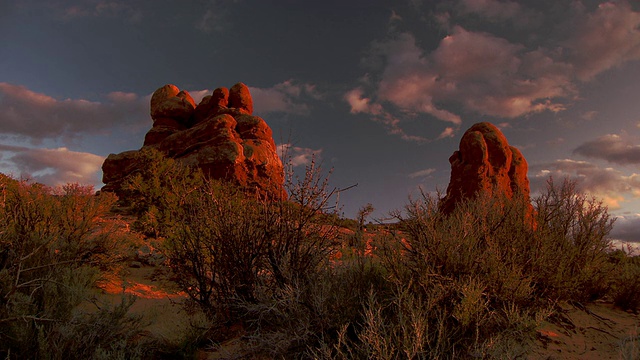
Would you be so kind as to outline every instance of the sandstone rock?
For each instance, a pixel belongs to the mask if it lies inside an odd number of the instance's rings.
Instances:
[[[253,113],[253,102],[248,88],[245,84],[241,83],[237,83],[230,89],[229,94],[228,107],[238,109],[250,115]]]
[[[105,160],[102,166],[103,174],[102,182],[106,184],[101,190],[104,191],[119,192],[120,188],[120,185],[128,175],[134,172],[138,167],[137,161],[139,152],[135,150],[132,150],[117,154],[110,154]]]
[[[492,194],[501,193],[509,198],[518,193],[528,198],[530,190],[527,176],[528,166],[526,161],[519,150],[509,145],[505,137],[498,128],[487,122],[482,122],[474,125],[464,133],[459,146],[459,150],[454,152],[449,161],[451,165],[451,176],[446,195],[439,207],[445,213],[451,213],[455,208],[456,204],[465,199],[471,199],[481,192],[488,192]]]
[[[212,95],[206,95],[196,107],[194,111],[192,124],[194,125],[197,124],[208,117],[215,109],[214,102],[212,99]]]
[[[221,87],[223,88],[218,88],[213,91],[212,95],[205,96],[195,109],[193,123],[196,124],[200,122],[210,116],[215,116],[221,114],[225,109],[226,111],[228,105],[229,91],[227,88]]]
[[[152,95],[150,103],[150,113],[151,117],[155,119],[154,111],[159,108],[162,103],[171,98],[177,96],[180,91],[176,86],[171,84],[167,84],[157,89]]]
[[[159,143],[169,136],[179,131],[186,129],[184,125],[175,120],[168,118],[158,118],[154,123],[152,128],[146,135],[144,141],[144,146],[151,146]]]
[[[187,91],[180,91],[175,85],[165,85],[154,92],[151,99],[150,114],[153,120],[156,120],[160,118],[170,118],[180,122],[185,123],[189,121],[195,109],[195,102]]]
[[[220,107],[228,107],[229,99],[229,91],[226,87],[222,87],[214,90],[211,96],[212,96],[211,100],[214,105]],[[248,91],[248,87],[247,89],[247,93]],[[250,94],[249,97],[251,99]]]
[[[262,118],[250,115],[253,110],[251,96],[247,87],[239,82],[229,91],[225,88],[217,88],[212,95],[205,97],[196,107],[188,93],[172,85],[167,85],[157,90],[151,98],[151,114],[154,119],[154,124],[145,137],[143,148],[152,147],[184,164],[201,168],[206,176],[235,183],[253,193],[258,193],[274,199],[283,199],[287,196],[283,187],[284,181],[283,165],[277,153],[271,129]],[[138,171],[142,165],[137,156],[140,151],[131,151],[119,154],[111,154],[103,165],[103,174],[104,190],[120,193],[122,185],[128,176]]]

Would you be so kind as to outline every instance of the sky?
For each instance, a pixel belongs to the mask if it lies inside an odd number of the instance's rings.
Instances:
[[[168,83],[190,92],[197,101],[217,88],[242,82],[250,86],[256,114],[267,121],[280,148],[288,148],[294,165],[301,169],[314,157],[330,175],[330,186],[340,189],[359,184],[340,194],[339,205],[346,216],[354,217],[358,209],[371,202],[375,209],[374,218],[384,219],[420,194],[446,190],[450,173],[449,156],[457,149],[461,136],[472,124],[486,120],[501,128],[511,145],[518,147],[528,161],[532,195],[540,194],[550,176],[559,181],[567,176],[577,182],[581,189],[602,200],[617,219],[613,234],[617,240],[640,241],[640,2],[575,0],[398,0],[392,1],[364,0],[195,0],[191,1],[93,0],[0,0],[0,172],[52,185],[74,182],[101,187],[101,165],[108,154],[141,148],[145,133],[150,129],[149,100],[154,90]]]

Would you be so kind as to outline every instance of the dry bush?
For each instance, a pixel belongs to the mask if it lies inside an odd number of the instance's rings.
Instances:
[[[640,257],[629,255],[621,250],[617,250],[610,255],[610,260],[615,268],[611,293],[615,305],[625,310],[630,310],[637,312],[640,308]]]
[[[341,357],[350,358],[346,354],[356,354],[360,357],[395,358],[515,357],[523,355],[533,330],[543,319],[555,302],[562,299],[587,300],[605,294],[610,282],[603,281],[611,276],[611,268],[608,264],[609,233],[612,223],[605,207],[575,190],[574,184],[566,182],[558,188],[550,180],[548,191],[535,201],[537,211],[532,219],[528,203],[522,198],[509,199],[484,195],[460,204],[452,214],[445,216],[438,211],[438,198],[427,195],[417,201],[411,201],[404,214],[396,214],[402,229],[386,242],[386,246],[380,254],[396,290],[395,295],[389,298],[372,294],[365,312],[365,322],[355,340],[347,341],[340,351]]]
[[[590,300],[609,291],[612,266],[607,253],[609,246],[608,234],[613,224],[603,204],[578,192],[570,181],[557,187],[551,180],[546,193],[534,200],[535,212],[531,213],[531,204],[521,196],[510,199],[485,195],[460,204],[452,214],[445,216],[438,211],[438,199],[427,195],[407,206],[404,214],[396,213],[399,225],[379,243],[373,257],[364,257],[357,250],[333,264],[329,260],[337,245],[337,228],[329,222],[337,217],[326,212],[332,193],[313,162],[302,179],[287,176],[290,201],[273,202],[247,195],[227,184],[201,179],[200,175],[174,177],[167,197],[157,200],[160,225],[167,237],[167,253],[180,286],[214,319],[243,323],[248,341],[247,356],[298,358],[397,358],[518,357],[525,353],[533,331],[551,311],[557,300]],[[360,230],[370,209],[364,207],[357,225]],[[354,245],[363,245],[358,237],[353,238]],[[181,173],[170,169],[166,173]]]
[[[333,249],[336,236],[336,227],[326,224],[325,210],[331,195],[327,190],[327,180],[321,178],[314,162],[309,166],[304,177],[297,180],[292,174],[286,184],[291,200],[276,202],[246,194],[231,184],[204,178],[199,170],[187,168],[170,159],[163,159],[161,153],[150,151],[144,154],[148,166],[129,182],[129,188],[132,192],[134,208],[140,212],[140,220],[150,232],[166,237],[166,252],[178,282],[186,293],[207,312],[229,318],[232,302],[236,300],[251,301],[256,299],[255,288],[259,285],[281,289],[305,279],[327,261]]]
[[[116,251],[117,241],[113,230],[103,218],[116,200],[109,194],[94,195],[92,188],[72,184],[55,189],[2,176],[0,180],[1,198],[0,209],[0,355],[4,358],[64,358],[71,343],[67,341],[63,347],[59,341],[67,334],[72,334],[67,339],[74,339],[73,349],[92,352],[100,342],[83,342],[79,339],[93,334],[85,328],[97,319],[84,317],[74,312],[78,304],[89,298],[90,292],[102,269],[110,268],[118,258]],[[115,310],[100,314],[111,319],[125,319],[123,315]]]
[[[529,254],[532,259],[532,272],[537,273],[536,281],[537,295],[549,298],[562,298],[580,301],[592,300],[601,296],[608,291],[612,269],[608,253],[611,247],[611,241],[608,235],[612,229],[614,221],[601,201],[591,198],[577,190],[575,184],[567,179],[559,187],[549,180],[547,192],[535,199],[538,227],[535,246]]]
[[[301,354],[324,341],[333,341],[341,325],[356,321],[362,310],[362,300],[372,286],[378,291],[383,285],[381,268],[366,261],[356,261],[334,266],[329,261],[338,244],[337,228],[331,221],[339,218],[331,211],[332,191],[328,189],[328,180],[313,161],[299,178],[289,171],[287,178],[288,201],[275,202],[249,195],[229,184],[202,178],[201,174],[187,175],[195,170],[180,168],[178,163],[170,162],[163,164],[155,163],[155,170],[144,172],[132,182],[140,198],[147,198],[146,192],[171,194],[146,205],[146,215],[152,210],[158,214],[158,227],[166,238],[165,250],[179,286],[212,318],[225,324],[242,322],[251,340],[247,353],[289,357]],[[188,174],[174,177],[169,185],[152,179],[164,174]],[[144,188],[143,184],[155,184],[155,189]]]

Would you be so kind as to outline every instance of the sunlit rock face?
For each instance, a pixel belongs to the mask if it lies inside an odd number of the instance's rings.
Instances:
[[[257,193],[272,199],[285,199],[283,164],[277,154],[271,129],[263,119],[253,115],[253,103],[248,87],[244,84],[238,83],[229,90],[225,88],[217,88],[211,95],[205,96],[197,106],[188,92],[179,90],[175,85],[166,85],[156,90],[151,99],[150,110],[153,126],[146,134],[142,148],[154,148],[184,164],[201,168],[208,177],[231,182],[253,193]],[[110,154],[102,166],[103,172],[104,191],[121,192],[122,185],[129,175],[137,171],[141,165],[137,159],[139,151],[134,150],[116,154]]]
[[[451,176],[446,195],[440,204],[440,210],[445,213],[451,213],[459,202],[465,199],[471,199],[481,192],[499,195],[499,193],[511,198],[516,194],[522,194],[527,200],[530,194],[529,183],[527,176],[528,166],[526,160],[518,149],[509,145],[505,137],[498,128],[487,122],[481,122],[474,125],[465,132],[460,142],[459,148],[449,159],[451,166]]]

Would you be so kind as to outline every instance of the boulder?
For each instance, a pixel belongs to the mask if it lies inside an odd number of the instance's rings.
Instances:
[[[151,115],[154,120],[153,126],[146,135],[142,149],[152,147],[169,157],[177,160],[186,165],[198,167],[209,177],[234,183],[252,193],[256,193],[272,199],[285,199],[287,195],[284,189],[284,172],[282,163],[277,153],[271,129],[262,118],[250,115],[253,110],[251,95],[245,84],[235,84],[230,91],[225,88],[217,88],[212,94],[207,96],[196,106],[188,93],[180,90],[173,85],[165,85],[154,92],[151,101]],[[122,194],[122,185],[129,176],[139,171],[142,165],[138,149],[118,154],[110,154],[103,164],[103,174],[104,190]]]
[[[222,87],[214,90],[211,96],[211,100],[214,105],[218,107],[228,107],[229,99],[229,95],[230,93],[228,89],[224,87]],[[251,96],[248,92],[248,88],[245,86],[248,95],[251,100]],[[252,100],[249,101],[252,103]]]
[[[110,154],[105,160],[102,166],[103,174],[102,182],[106,185],[100,190],[104,191],[119,192],[121,183],[125,180],[125,178],[134,172],[139,168],[138,159],[138,155],[139,151],[135,150],[132,150],[117,154]]]
[[[150,112],[151,117],[154,121],[161,118],[168,118],[173,119],[181,123],[186,123],[191,117],[195,109],[195,102],[188,92],[179,90],[175,85],[165,85],[154,92],[151,99]]]
[[[511,199],[515,194],[519,194],[528,199],[530,191],[527,175],[528,167],[526,160],[518,149],[509,145],[506,138],[498,128],[487,122],[481,122],[474,125],[465,132],[460,142],[459,148],[449,159],[451,166],[451,175],[446,195],[440,203],[440,210],[447,214],[452,212],[458,203],[466,199],[471,199],[481,192],[486,192],[497,195],[501,194]]]
[[[230,89],[229,94],[228,103],[228,107],[237,109],[250,115],[253,113],[253,102],[248,88],[245,84],[241,83],[237,83]]]
[[[175,133],[186,129],[185,125],[173,119],[169,118],[158,118],[154,123],[152,129],[148,131],[145,137],[144,142],[144,146],[149,146],[157,144],[169,136]]]

